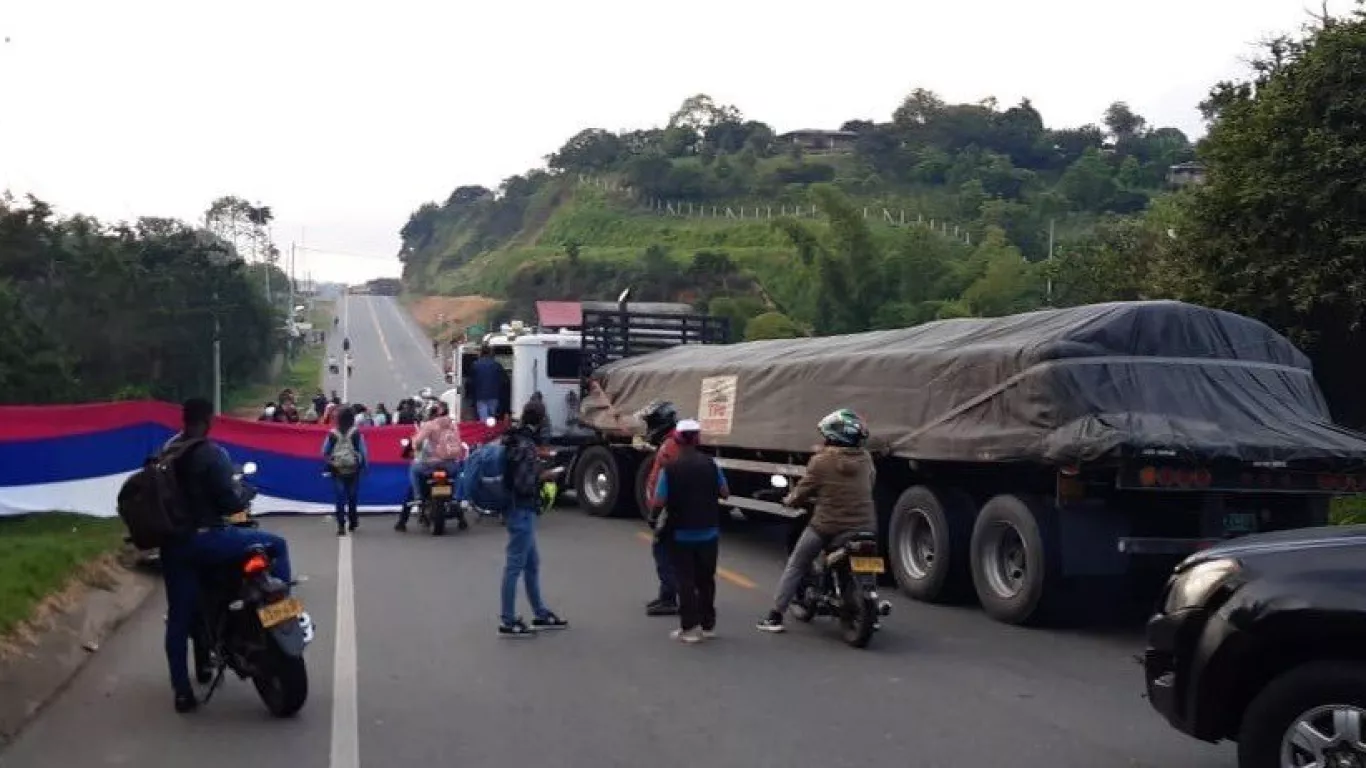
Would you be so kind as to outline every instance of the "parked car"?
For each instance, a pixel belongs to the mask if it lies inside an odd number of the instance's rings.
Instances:
[[[1204,741],[1237,740],[1239,768],[1287,768],[1301,766],[1352,768],[1366,767],[1366,525],[1302,529],[1247,536],[1217,545],[1184,560],[1168,581],[1156,614],[1149,620],[1144,664],[1150,704],[1178,730]]]

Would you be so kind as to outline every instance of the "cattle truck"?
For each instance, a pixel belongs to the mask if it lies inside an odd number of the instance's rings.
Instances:
[[[733,493],[728,503],[752,517],[797,514],[755,494],[775,484],[772,477],[799,478],[817,442],[816,421],[835,408],[853,408],[869,423],[877,469],[875,489],[879,539],[889,574],[912,599],[940,603],[975,594],[988,615],[1007,624],[1033,624],[1069,602],[1065,596],[1129,588],[1135,576],[1165,574],[1180,557],[1230,536],[1326,523],[1331,497],[1366,490],[1366,437],[1333,423],[1306,356],[1269,326],[1232,313],[1166,301],[1109,303],[990,319],[953,319],[908,328],[839,336],[715,345],[685,344],[633,357],[631,317],[585,314],[584,363],[592,391],[581,403],[580,423],[594,428],[579,450],[574,475],[580,506],[597,516],[640,513],[641,482],[649,454],[629,413],[653,400],[668,399],[702,423],[704,446],[726,471]]]

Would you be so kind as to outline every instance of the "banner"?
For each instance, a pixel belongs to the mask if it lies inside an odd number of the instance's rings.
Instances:
[[[117,493],[123,482],[180,430],[180,407],[166,403],[140,401],[112,403],[52,406],[0,406],[0,516],[57,510],[114,517]],[[249,480],[259,491],[252,508],[255,513],[331,513],[336,493],[332,478],[324,475],[323,446],[330,427],[323,425],[286,424],[216,417],[208,437],[226,450],[234,464],[257,463],[257,473]],[[400,440],[415,434],[412,426],[361,427],[371,465],[360,478],[360,505],[363,511],[396,511],[407,493],[409,462],[402,458]],[[460,423],[461,440],[473,446],[495,437],[502,430],[476,422]]]

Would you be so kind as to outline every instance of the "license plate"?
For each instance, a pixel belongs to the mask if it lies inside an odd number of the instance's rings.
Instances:
[[[436,485],[431,488],[431,496],[434,498],[444,498],[452,496],[452,490],[450,486],[446,485]]]
[[[879,557],[850,557],[852,571],[859,573],[871,573],[880,574],[884,573],[885,567],[883,559]]]
[[[1225,532],[1231,534],[1242,534],[1255,532],[1257,528],[1258,515],[1255,513],[1227,513],[1224,517],[1224,524]]]
[[[300,617],[304,611],[302,603],[297,598],[286,598],[278,602],[264,606],[258,609],[258,617],[263,627],[268,629],[291,619]]]

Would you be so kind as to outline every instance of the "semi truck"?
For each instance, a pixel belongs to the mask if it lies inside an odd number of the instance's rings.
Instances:
[[[1225,538],[1247,533],[1324,524],[1332,497],[1366,490],[1366,437],[1333,423],[1306,356],[1280,334],[1252,319],[1181,302],[1112,302],[990,319],[948,319],[910,328],[840,336],[725,344],[716,319],[699,315],[670,321],[618,312],[585,313],[581,349],[584,383],[570,476],[581,507],[595,515],[634,515],[643,511],[642,479],[652,454],[632,413],[653,400],[669,400],[702,423],[704,445],[726,472],[732,493],[728,503],[750,517],[792,516],[795,512],[759,497],[778,477],[799,478],[818,441],[815,423],[835,408],[853,408],[870,424],[877,471],[875,490],[880,547],[890,576],[909,597],[926,602],[954,601],[974,594],[990,617],[1009,624],[1037,624],[1080,592],[1128,588],[1136,574],[1167,574],[1177,559]]]

